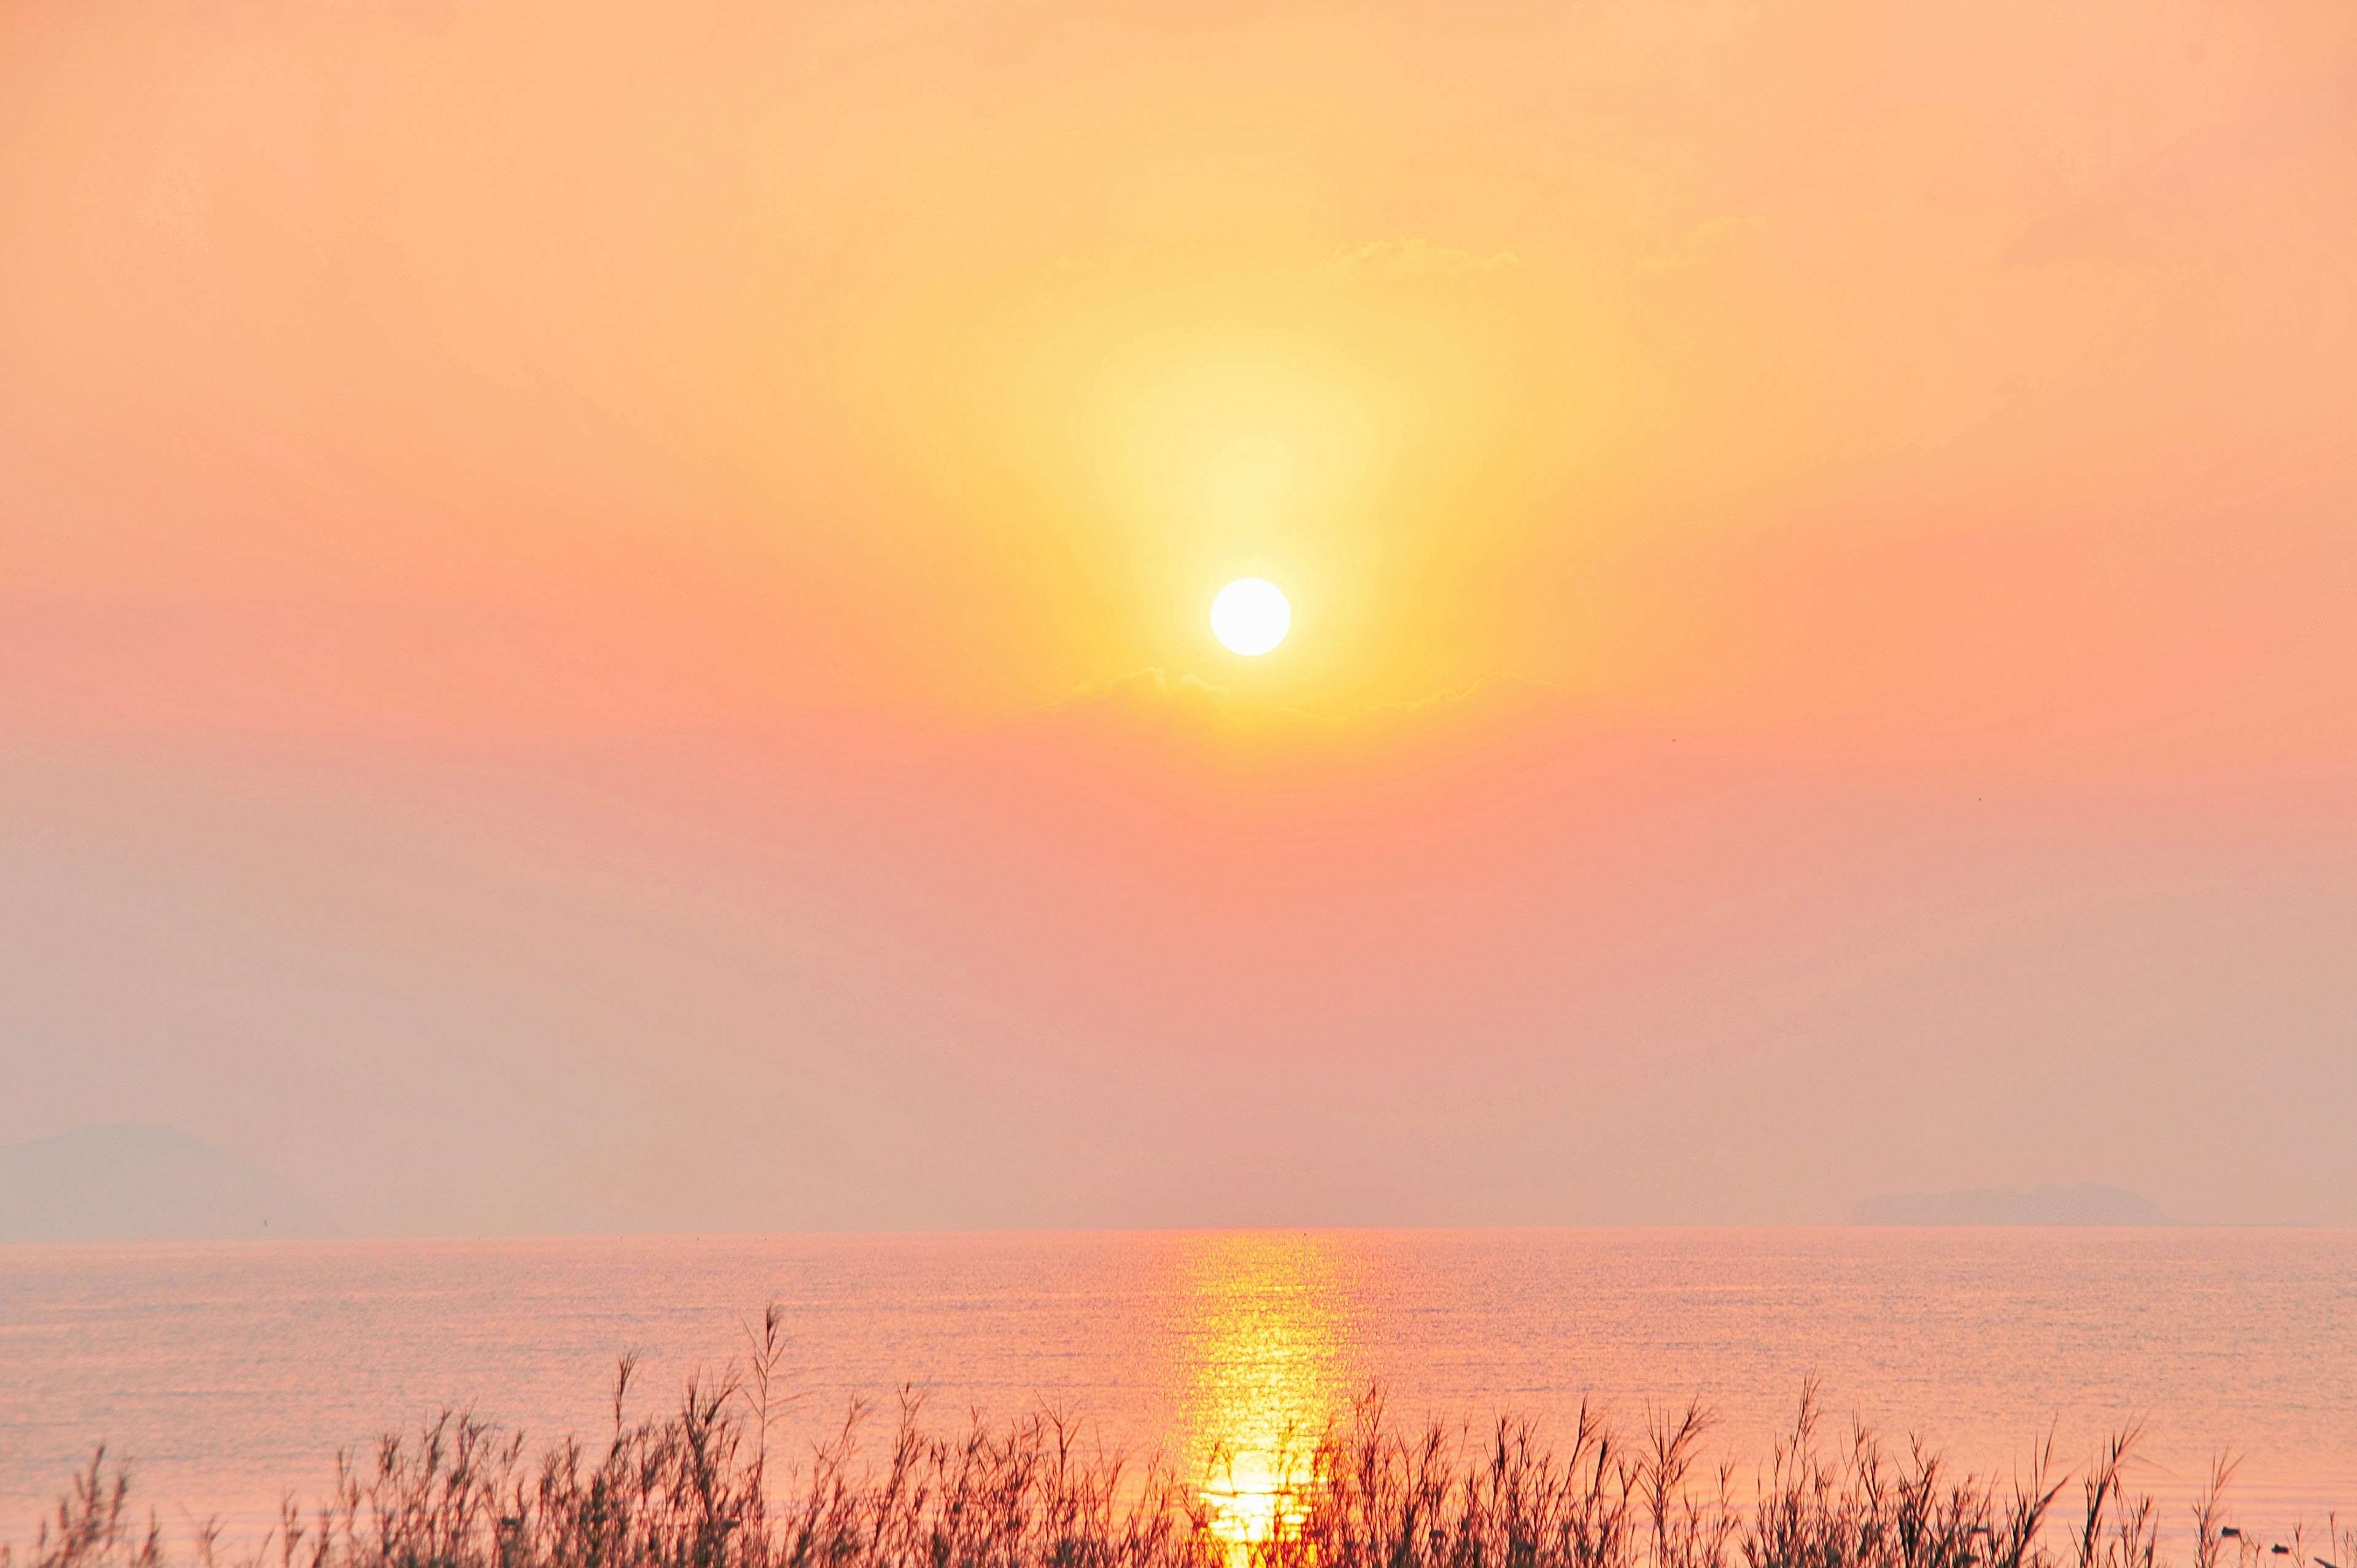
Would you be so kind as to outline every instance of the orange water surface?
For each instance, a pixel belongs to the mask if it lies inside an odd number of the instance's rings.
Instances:
[[[363,1241],[0,1249],[0,1541],[25,1541],[70,1466],[102,1441],[132,1458],[139,1491],[172,1531],[216,1515],[235,1533],[260,1530],[284,1493],[321,1490],[338,1450],[457,1404],[543,1438],[605,1427],[614,1358],[641,1351],[640,1414],[672,1397],[688,1372],[742,1353],[745,1319],[778,1301],[792,1333],[793,1443],[836,1431],[855,1398],[887,1407],[910,1384],[945,1423],[1051,1407],[1084,1420],[1107,1450],[1158,1455],[1197,1477],[1239,1535],[1265,1528],[1280,1455],[1379,1382],[1397,1416],[1464,1422],[1527,1413],[1560,1434],[1585,1396],[1629,1423],[1694,1397],[1718,1413],[1712,1441],[1748,1475],[1814,1376],[1831,1410],[1896,1439],[1921,1434],[1970,1467],[2008,1474],[2049,1432],[2073,1462],[2125,1421],[2147,1423],[2139,1480],[2173,1530],[2214,1453],[2244,1456],[2229,1510],[2255,1532],[2357,1511],[2357,1232],[2316,1230],[1839,1229],[1171,1232]]]

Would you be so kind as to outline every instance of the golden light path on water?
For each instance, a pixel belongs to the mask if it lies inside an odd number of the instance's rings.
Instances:
[[[1301,1233],[1233,1233],[1192,1239],[1179,1261],[1184,1305],[1174,1345],[1179,1397],[1180,1446],[1187,1475],[1201,1477],[1201,1497],[1213,1530],[1243,1556],[1252,1542],[1266,1540],[1288,1509],[1287,1498],[1308,1469],[1311,1450],[1330,1420],[1347,1408],[1364,1380],[1347,1313],[1349,1259],[1330,1239]]]

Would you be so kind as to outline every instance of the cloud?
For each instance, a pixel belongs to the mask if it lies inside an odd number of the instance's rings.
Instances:
[[[1230,691],[1190,673],[1173,679],[1160,667],[1147,667],[1101,683],[1077,687],[1058,699],[1010,717],[1006,723],[1080,722],[1083,726],[1201,734],[1215,730],[1231,737],[1255,736],[1267,740],[1356,735],[1372,737],[1467,719],[1532,722],[1562,715],[1566,706],[1563,692],[1552,683],[1505,671],[1489,673],[1462,689],[1445,689],[1412,700],[1356,704],[1342,712],[1317,713],[1292,706],[1264,707],[1235,703]]]
[[[1635,270],[1641,274],[1673,272],[1702,266],[1727,254],[1746,242],[1765,233],[1769,226],[1766,218],[1752,214],[1731,213],[1709,220],[1695,227],[1671,250],[1639,260]]]
[[[1146,667],[1103,682],[1077,687],[1054,700],[1010,717],[1006,722],[1017,725],[1077,722],[1091,726],[1109,725],[1121,728],[1206,730],[1222,725],[1232,717],[1229,691],[1190,673],[1173,679],[1160,667]]]
[[[1316,276],[1324,281],[1335,282],[1369,278],[1391,279],[1463,276],[1501,271],[1523,265],[1522,258],[1510,250],[1485,255],[1448,246],[1437,245],[1418,237],[1379,241],[1354,248],[1340,248],[1316,269]]]
[[[1499,671],[1483,675],[1463,688],[1446,688],[1421,698],[1400,702],[1360,705],[1351,716],[1352,722],[1366,723],[1387,717],[1473,712],[1535,712],[1551,714],[1562,710],[1566,701],[1562,688],[1553,682],[1512,671]]]

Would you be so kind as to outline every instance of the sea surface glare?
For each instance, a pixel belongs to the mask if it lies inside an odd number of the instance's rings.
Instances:
[[[1839,1230],[1190,1232],[438,1240],[0,1249],[0,1541],[28,1544],[38,1518],[97,1443],[133,1460],[137,1502],[156,1508],[176,1552],[195,1522],[217,1514],[231,1538],[260,1535],[286,1491],[316,1498],[332,1479],[335,1453],[457,1405],[544,1440],[607,1433],[615,1358],[642,1352],[633,1414],[672,1403],[689,1372],[743,1355],[746,1321],[780,1302],[791,1338],[790,1444],[838,1430],[854,1398],[872,1404],[871,1453],[909,1384],[944,1425],[1050,1407],[1086,1420],[1107,1450],[1160,1454],[1188,1471],[1224,1444],[1244,1485],[1292,1432],[1313,1432],[1371,1383],[1383,1385],[1395,1417],[1481,1423],[1501,1413],[1534,1414],[1559,1436],[1586,1395],[1629,1425],[1695,1397],[1718,1413],[1712,1452],[1738,1460],[1738,1498],[1813,1375],[1839,1442],[1852,1415],[1897,1444],[1919,1434],[1973,1469],[2009,1476],[2051,1430],[2059,1458],[2077,1466],[2111,1429],[2146,1421],[2142,1484],[2181,1543],[2187,1504],[2215,1453],[2244,1455],[2229,1513],[2256,1531],[2357,1514],[2357,1232],[2309,1230]]]

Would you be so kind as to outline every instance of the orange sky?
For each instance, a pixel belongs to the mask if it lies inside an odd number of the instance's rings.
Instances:
[[[2,1140],[92,1119],[163,1119],[273,1159],[369,1226],[430,1228],[1442,1219],[1836,1218],[1867,1189],[2115,1179],[2195,1218],[2357,1217],[2357,1157],[2280,1150],[2288,1125],[2347,1145],[2357,912],[2357,17],[2344,5],[1635,5],[259,4],[18,5],[0,13],[0,659],[1,993]],[[1292,595],[1292,639],[1256,662],[1210,639],[1211,595],[1248,574]],[[682,1161],[701,1104],[734,1082],[749,1144],[790,1105],[813,1155]],[[451,1086],[483,1069],[536,1129],[495,1160]],[[1291,1112],[1186,1112],[1186,1087],[1248,1062]],[[1713,1153],[1668,1187],[1640,1178],[1652,1126],[1688,1119]],[[2159,1159],[2255,1079],[2236,1133],[2269,1151]],[[2023,1073],[2066,1106],[1991,1141]],[[1233,1165],[1274,1138],[1297,1169],[1273,1190]],[[571,1142],[584,1126],[640,1152],[601,1176]],[[656,1075],[659,1104],[587,1084]]]

